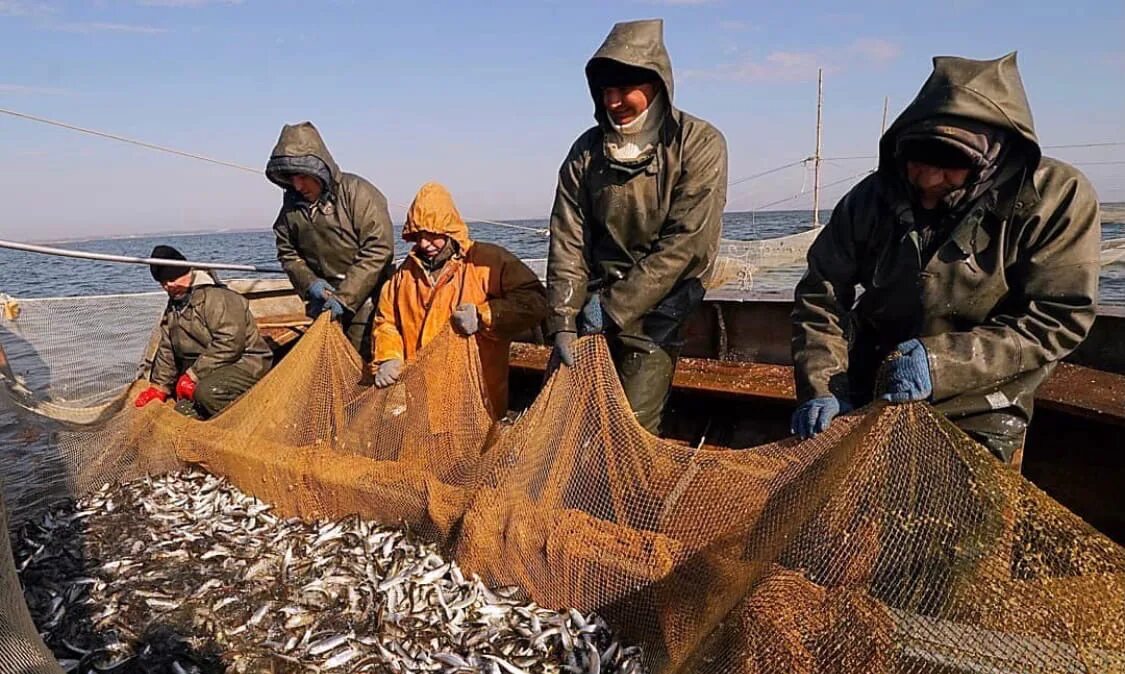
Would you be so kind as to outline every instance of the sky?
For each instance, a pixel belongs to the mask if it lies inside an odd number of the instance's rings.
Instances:
[[[938,53],[990,59],[1015,49],[1043,144],[1125,143],[1125,3],[1120,0],[1051,2],[951,0],[923,4],[870,0],[839,2],[751,2],[744,0],[585,0],[469,3],[252,0],[0,0],[0,106],[262,169],[284,123],[312,120],[344,170],[364,175],[386,193],[397,221],[421,184],[433,179],[448,185],[466,218],[533,219],[549,215],[558,167],[574,139],[594,122],[583,67],[615,21],[660,17],[676,75],[676,106],[714,123],[728,139],[731,181],[801,160],[814,151],[817,68],[824,68],[823,207],[829,208],[875,161],[862,157],[875,151],[886,96],[892,120],[917,92]],[[34,240],[195,230],[266,229],[273,223],[282,195],[264,176],[151,151],[0,115],[0,199],[6,205],[0,238]],[[800,165],[731,187],[728,211],[811,208],[810,170]],[[1119,146],[1047,150],[1086,171],[1104,201],[1125,201],[1125,144]]]

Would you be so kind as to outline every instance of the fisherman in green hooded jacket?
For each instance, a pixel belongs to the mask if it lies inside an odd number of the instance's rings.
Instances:
[[[573,341],[581,334],[604,333],[625,393],[639,423],[651,432],[657,433],[683,338],[684,322],[703,300],[705,280],[716,257],[726,196],[727,152],[724,137],[712,125],[673,107],[673,71],[664,43],[660,19],[618,23],[586,66],[586,74],[598,124],[577,138],[561,168],[551,219],[547,279],[550,313],[546,323],[560,361],[570,367],[574,362]]]
[[[836,415],[878,397],[892,402],[926,400],[1002,460],[1018,466],[1035,393],[1056,364],[1082,343],[1095,319],[1098,290],[1100,232],[1098,200],[1088,180],[1072,166],[1042,155],[1014,53],[992,61],[937,56],[930,79],[881,139],[879,169],[845,195],[808,253],[808,270],[795,291],[793,350],[799,406],[793,417],[793,431],[806,438],[826,429]]]
[[[374,305],[382,285],[391,272],[394,248],[391,221],[385,197],[376,187],[360,176],[340,171],[316,128],[308,122],[284,126],[266,167],[267,178],[284,190],[283,205],[274,225],[278,258],[298,293],[306,300],[308,314],[313,317],[327,310],[340,322],[349,340],[365,361],[370,359],[371,327]]]
[[[172,394],[177,399],[176,410],[188,416],[206,419],[226,408],[262,378],[271,368],[273,353],[260,334],[246,298],[219,283],[213,274],[181,266],[154,264],[149,268],[153,278],[168,295],[169,301],[160,323],[160,335],[148,379],[151,385],[140,393],[133,402],[137,408],[143,407],[154,401],[164,402]],[[150,258],[186,262],[182,253],[171,246],[159,245],[152,250]]]

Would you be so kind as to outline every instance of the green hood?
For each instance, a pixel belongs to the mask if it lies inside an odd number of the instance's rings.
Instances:
[[[1042,156],[1039,142],[1035,133],[1031,111],[1016,62],[1016,53],[1012,52],[995,60],[975,60],[958,57],[941,56],[933,58],[933,71],[915,98],[892,124],[880,141],[880,171],[896,171],[895,152],[897,137],[905,129],[920,121],[940,116],[953,116],[970,119],[1009,132],[1013,142],[1018,142],[1020,152],[1016,155],[1025,159],[1030,170],[1034,170]]]
[[[660,18],[616,23],[603,43],[588,62],[585,69],[588,84],[595,107],[595,118],[601,126],[609,123],[603,106],[601,93],[594,84],[592,75],[597,69],[599,61],[610,61],[650,71],[656,75],[663,84],[670,105],[673,101],[674,84],[671,61],[663,41],[663,22]]]
[[[329,152],[319,132],[312,123],[307,121],[296,124],[285,125],[267,163],[266,174],[270,181],[287,191],[293,189],[286,175],[293,173],[305,174],[319,179],[324,186],[327,193],[334,195],[340,179],[341,171]]]

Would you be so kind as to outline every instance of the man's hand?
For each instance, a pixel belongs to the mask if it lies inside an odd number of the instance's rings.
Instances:
[[[167,401],[168,394],[162,390],[154,386],[150,386],[138,395],[134,403],[136,408],[141,408],[155,400],[162,402]]]
[[[328,298],[324,303],[323,308],[324,311],[330,311],[332,320],[340,320],[345,314],[347,310],[343,304],[334,294],[330,294]]]
[[[459,334],[467,336],[475,334],[479,329],[479,312],[475,304],[466,303],[458,306],[451,315],[451,323],[453,327]]]
[[[390,359],[379,364],[378,369],[374,374],[373,380],[376,387],[381,388],[386,388],[396,383],[401,376],[404,365],[403,359]]]
[[[852,410],[851,404],[846,401],[840,401],[835,396],[829,395],[812,399],[800,405],[791,417],[791,432],[797,435],[802,439],[809,439],[828,429],[833,419],[842,412],[846,413]]]
[[[888,355],[882,364],[876,380],[877,384],[876,396],[893,403],[900,403],[912,401],[927,400],[932,396],[933,390],[932,380],[927,351],[922,343],[916,339],[912,339],[898,345],[895,351]]]
[[[601,302],[601,296],[600,292],[595,292],[590,294],[583,308],[580,316],[579,327],[582,335],[600,334],[604,332],[606,322],[604,313]]]
[[[553,357],[557,357],[566,367],[574,367],[573,343],[577,338],[577,333],[569,331],[560,331],[554,335],[554,346]]]
[[[325,309],[325,303],[332,292],[332,286],[324,279],[317,278],[309,287],[307,291],[308,305],[308,311],[309,315],[315,318]]]
[[[194,395],[197,383],[189,374],[185,373],[180,376],[176,382],[175,391],[177,399],[182,400],[194,400]]]

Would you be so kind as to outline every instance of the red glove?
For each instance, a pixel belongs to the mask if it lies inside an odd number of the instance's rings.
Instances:
[[[135,407],[141,408],[154,400],[158,400],[163,402],[167,399],[168,395],[162,390],[153,386],[151,386],[139,394],[135,400]]]
[[[196,382],[187,374],[182,374],[177,381],[175,389],[176,397],[181,400],[186,399],[193,400],[196,387]]]

